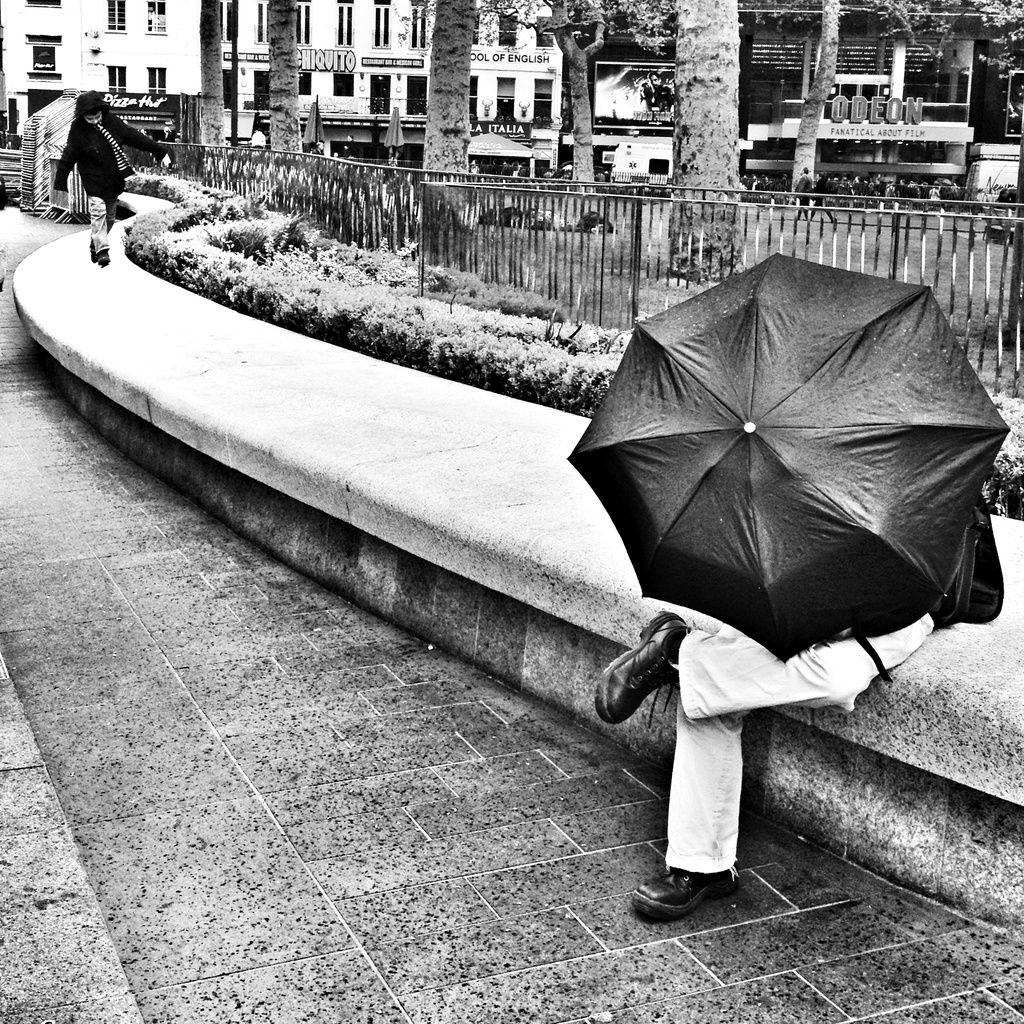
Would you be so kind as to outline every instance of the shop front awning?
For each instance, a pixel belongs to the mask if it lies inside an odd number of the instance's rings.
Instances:
[[[534,155],[532,149],[498,135],[489,133],[475,136],[471,139],[468,152],[470,157],[531,159]]]

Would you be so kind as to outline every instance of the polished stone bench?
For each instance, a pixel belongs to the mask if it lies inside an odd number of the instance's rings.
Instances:
[[[100,272],[85,260],[86,237],[73,234],[24,259],[13,281],[20,311],[67,399],[120,448],[287,563],[364,606],[443,646],[652,759],[667,763],[672,750],[672,714],[639,714],[617,729],[603,725],[592,711],[593,682],[601,669],[632,640],[657,605],[642,598],[621,543],[596,498],[565,460],[587,424],[583,419],[382,363],[247,318],[148,276],[115,250],[112,266]],[[1024,921],[1024,686],[1022,613],[1024,526],[999,519],[996,526],[1007,578],[1006,608],[996,623],[938,631],[889,683],[875,682],[852,716],[830,711],[762,712],[749,716],[745,734],[747,806],[843,856],[988,921],[1015,927]],[[167,204],[141,197],[125,197],[139,211]],[[696,625],[714,629],[714,620],[686,613]]]

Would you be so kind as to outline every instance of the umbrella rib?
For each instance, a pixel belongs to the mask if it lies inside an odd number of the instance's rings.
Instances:
[[[849,525],[865,532],[870,532],[867,527],[855,520],[848,510],[812,479],[797,470],[773,447],[761,436],[758,442],[795,478],[803,482],[809,489],[814,491],[825,502],[836,511],[839,516]],[[888,541],[877,533],[871,533],[877,540],[900,558],[904,558],[903,554]],[[931,585],[937,585],[938,581],[924,577],[919,573],[914,573],[919,578]]]
[[[849,332],[812,373],[793,387],[791,391],[781,397],[773,406],[759,414],[759,419],[763,420],[791,398],[794,394],[812,383],[834,361],[872,326],[902,307],[918,299],[922,293],[928,290],[927,286],[921,285],[917,290],[903,297],[857,328]],[[758,349],[758,344],[754,345],[755,371]],[[753,410],[753,389],[756,376],[755,372],[751,395],[751,406]],[[755,315],[760,324],[759,310],[755,305]]]

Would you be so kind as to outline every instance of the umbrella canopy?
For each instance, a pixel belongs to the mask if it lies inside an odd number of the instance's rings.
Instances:
[[[969,364],[929,288],[874,278],[779,255],[637,326],[609,392],[570,459],[599,497],[619,530],[645,594],[713,615],[741,630],[783,659],[852,625],[873,636],[899,628],[928,612],[954,577],[965,527],[1007,429]]]
[[[326,138],[319,106],[318,97],[316,97],[311,104],[304,131],[303,140],[304,144],[323,144]]]
[[[384,139],[384,145],[389,149],[401,149],[404,145],[404,136],[401,124],[398,106],[392,107],[390,121]]]

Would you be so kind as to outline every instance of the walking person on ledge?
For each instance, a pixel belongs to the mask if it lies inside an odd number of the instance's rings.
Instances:
[[[117,201],[124,189],[125,180],[134,173],[122,147],[127,146],[153,153],[162,158],[163,167],[171,166],[171,155],[166,147],[126,124],[110,111],[110,107],[100,92],[90,91],[78,95],[76,102],[75,113],[66,144],[57,165],[54,192],[66,194],[69,175],[76,165],[87,196],[91,227],[90,248],[92,262],[104,268],[110,264],[108,234],[116,218]]]
[[[675,748],[668,808],[668,846],[665,871],[640,884],[633,894],[633,906],[642,914],[660,920],[676,920],[689,914],[705,899],[726,897],[737,890],[739,882],[735,866],[742,776],[741,732],[744,715],[751,710],[784,705],[853,709],[854,701],[879,672],[874,660],[849,631],[814,645],[784,661],[736,629],[726,625],[715,635],[692,629],[674,613],[661,612],[643,629],[638,645],[611,663],[598,683],[594,704],[601,719],[614,725],[630,718],[647,696],[666,685],[679,688]],[[895,667],[910,657],[934,627],[928,614],[905,628],[869,641],[885,668]]]

